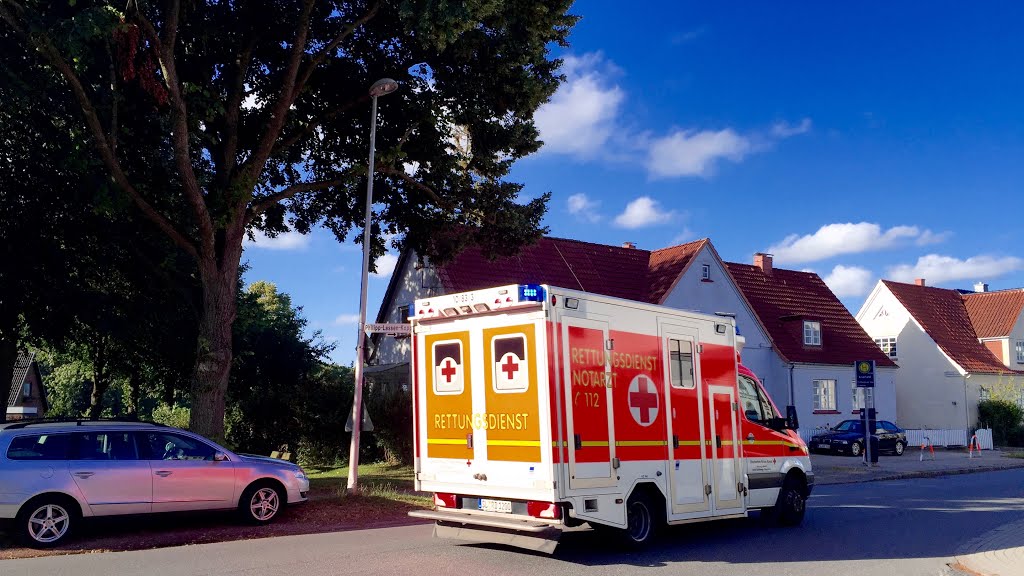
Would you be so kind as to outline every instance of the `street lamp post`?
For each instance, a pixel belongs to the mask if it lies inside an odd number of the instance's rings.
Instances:
[[[397,82],[389,78],[383,78],[374,83],[369,90],[372,101],[369,159],[368,163],[365,220],[362,247],[361,289],[354,380],[354,394],[352,418],[352,428],[347,489],[351,492],[358,492],[358,473],[361,424],[364,367],[365,327],[367,302],[368,274],[370,251],[370,239],[372,232],[372,214],[375,148],[377,112],[377,98],[389,94],[397,90],[399,86]]]

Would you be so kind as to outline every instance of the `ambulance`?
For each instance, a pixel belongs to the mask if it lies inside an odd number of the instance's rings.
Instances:
[[[596,530],[612,532],[629,545],[644,545],[664,526],[746,516],[752,510],[766,511],[787,526],[801,523],[814,480],[807,447],[798,435],[795,408],[782,416],[753,373],[739,363],[743,341],[731,316],[697,313],[543,285],[511,285],[421,299],[411,305],[415,473],[415,489],[434,493],[434,509],[410,512],[411,516],[435,520],[435,536],[478,542],[493,542],[552,552],[563,529],[588,524]]]

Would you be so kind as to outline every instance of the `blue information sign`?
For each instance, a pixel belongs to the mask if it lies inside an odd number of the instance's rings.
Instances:
[[[854,363],[855,372],[856,386],[862,388],[873,388],[875,385],[875,364],[873,360],[867,360],[863,361],[858,361]]]

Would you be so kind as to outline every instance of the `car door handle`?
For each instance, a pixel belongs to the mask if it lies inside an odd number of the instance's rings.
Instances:
[[[162,477],[167,477],[171,475],[173,471],[163,470],[159,470],[155,472],[156,475]]]
[[[95,474],[94,472],[86,471],[82,471],[78,472],[74,472],[73,475],[77,477],[82,479],[86,479],[94,475]]]

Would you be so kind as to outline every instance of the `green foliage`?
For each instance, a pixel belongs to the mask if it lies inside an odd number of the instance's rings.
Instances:
[[[978,406],[980,423],[993,429],[994,443],[999,444],[1006,444],[1012,434],[1016,435],[1016,431],[1021,427],[1024,417],[1024,410],[1018,404],[1005,400],[992,399],[979,402]]]
[[[298,445],[298,458],[303,465],[316,466],[336,466],[347,461],[350,436],[344,432],[344,424],[351,410],[354,390],[353,370],[347,367],[321,363],[315,370],[307,383],[307,393],[300,399],[299,410],[302,415],[302,435]],[[372,451],[364,449],[361,453],[367,455],[366,462],[373,462]]]
[[[371,441],[376,450],[369,461],[381,461],[393,464],[408,464],[412,462],[413,454],[413,426],[411,392],[403,390],[401,386],[393,384],[378,384],[368,387],[364,395],[364,401],[375,427],[374,431],[365,434],[364,438]]]
[[[151,420],[155,422],[187,430],[191,411],[187,408],[182,406],[169,406],[165,404],[159,404],[152,412]]]

